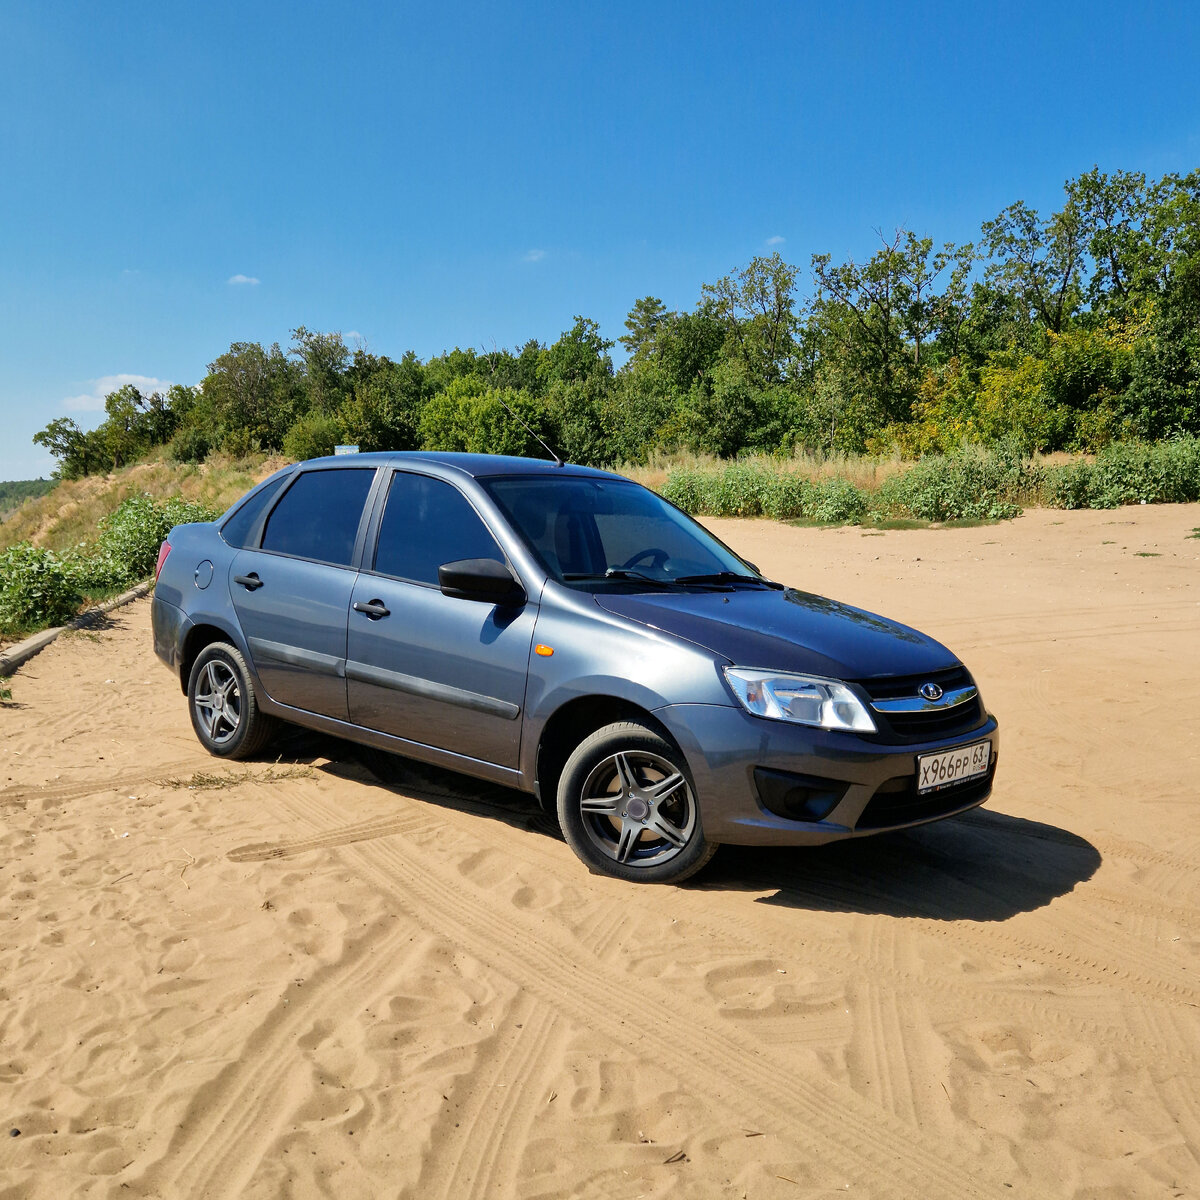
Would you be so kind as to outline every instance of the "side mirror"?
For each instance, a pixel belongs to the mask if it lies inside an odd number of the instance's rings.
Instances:
[[[518,606],[526,602],[527,596],[524,589],[505,564],[492,559],[467,559],[444,564],[438,570],[440,590],[445,596],[505,606]]]

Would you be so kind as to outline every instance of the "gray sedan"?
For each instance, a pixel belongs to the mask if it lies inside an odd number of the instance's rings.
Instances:
[[[558,817],[566,842],[591,869],[636,882],[680,881],[703,867],[719,844],[818,844],[936,820],[980,805],[991,792],[999,735],[968,670],[939,642],[889,619],[773,582],[660,496],[612,473],[537,460],[447,453],[387,453],[311,460],[273,474],[214,523],[177,526],[161,548],[153,607],[154,649],[179,677],[198,739],[215,755],[239,759],[259,753],[278,721],[291,722],[531,792]]]

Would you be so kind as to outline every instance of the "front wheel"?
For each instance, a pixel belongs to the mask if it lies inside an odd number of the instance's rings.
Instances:
[[[262,748],[273,730],[273,721],[259,710],[244,658],[234,646],[223,643],[214,643],[205,647],[196,658],[189,675],[188,696],[192,724],[199,740],[211,754],[236,760],[250,757]]]
[[[563,834],[574,852],[593,870],[629,881],[655,883],[680,882],[704,867],[718,848],[704,838],[696,796],[682,754],[655,731],[635,722],[622,722],[602,728],[585,739],[569,758],[559,779],[558,814]]]

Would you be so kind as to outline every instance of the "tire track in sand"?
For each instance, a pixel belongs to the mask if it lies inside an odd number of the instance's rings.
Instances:
[[[356,842],[342,851],[370,882],[396,899],[425,929],[452,939],[460,949],[520,984],[583,1029],[593,1029],[678,1078],[694,1095],[708,1097],[747,1125],[776,1132],[783,1140],[802,1144],[804,1159],[829,1165],[851,1179],[860,1178],[866,1165],[873,1180],[889,1180],[888,1194],[958,1197],[1006,1194],[1003,1188],[980,1177],[978,1166],[937,1138],[928,1138],[849,1089],[827,1080],[817,1085],[787,1070],[745,1032],[714,1023],[708,1013],[652,981],[616,973],[616,967],[580,957],[580,947],[560,928],[530,921],[516,909],[497,912],[494,896],[478,895],[475,887],[422,850],[399,838],[380,842]],[[322,799],[298,795],[277,799],[280,806],[319,828],[341,815]],[[671,1027],[658,1030],[647,1020],[654,1013],[671,1013]],[[689,1045],[679,1044],[678,1023],[690,1029]],[[745,1103],[725,1099],[729,1082]]]
[[[497,1178],[514,1179],[515,1166],[503,1171],[499,1165],[505,1157],[519,1158],[538,1111],[546,1102],[547,1091],[537,1083],[558,1064],[558,1056],[553,1050],[564,1039],[554,1011],[536,998],[524,993],[512,1016],[525,1018],[501,1050],[471,1070],[465,1105],[456,1109],[457,1123],[448,1116],[436,1126],[431,1141],[437,1153],[425,1158],[413,1193],[421,1197],[439,1196],[451,1200],[484,1195]]]
[[[292,1072],[308,1070],[308,1062],[291,1051],[323,1015],[337,1016],[345,1012],[348,1002],[363,1007],[385,992],[401,965],[409,934],[406,926],[380,921],[356,937],[354,950],[307,979],[303,988],[290,989],[286,999],[281,997],[258,1027],[259,1038],[243,1057],[225,1067],[210,1083],[197,1089],[180,1126],[159,1158],[122,1180],[153,1194],[185,1195],[196,1200],[241,1196],[268,1148],[277,1140],[289,1115],[287,1079]]]

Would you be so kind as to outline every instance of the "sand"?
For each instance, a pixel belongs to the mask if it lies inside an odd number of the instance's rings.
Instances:
[[[148,599],[114,612],[103,629],[65,636],[13,676],[13,705],[0,709],[0,1197],[817,1197],[1176,1197],[1200,1195],[1200,545],[1195,505],[1074,513],[1032,511],[1014,522],[971,529],[881,532],[713,520],[716,531],[774,577],[906,620],[945,640],[971,667],[1004,732],[997,788],[986,809],[916,831],[813,850],[724,850],[691,886],[646,890],[589,875],[526,797],[394,760],[391,768],[347,744],[298,732],[274,748],[279,761],[224,765],[198,748],[177,683],[151,654]]]

